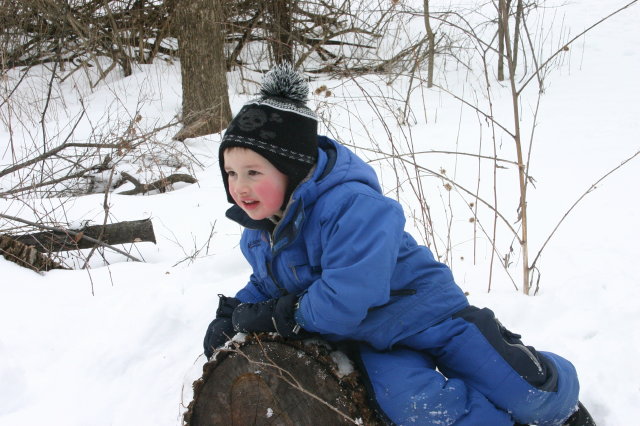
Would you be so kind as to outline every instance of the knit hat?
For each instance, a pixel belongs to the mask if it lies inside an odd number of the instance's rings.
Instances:
[[[234,203],[229,191],[228,178],[224,168],[224,150],[233,147],[241,147],[251,149],[264,157],[282,173],[288,177],[288,187],[285,195],[283,209],[288,202],[293,191],[308,174],[317,161],[317,118],[315,113],[306,106],[308,94],[308,85],[303,76],[294,70],[292,64],[284,63],[273,67],[263,79],[259,97],[246,103],[230,123],[223,137],[219,150],[219,160],[228,201]]]

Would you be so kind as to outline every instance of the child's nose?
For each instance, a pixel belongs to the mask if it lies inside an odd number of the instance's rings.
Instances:
[[[235,189],[236,193],[240,194],[244,194],[248,192],[248,188],[249,188],[248,184],[246,180],[241,178],[238,178],[235,185]]]

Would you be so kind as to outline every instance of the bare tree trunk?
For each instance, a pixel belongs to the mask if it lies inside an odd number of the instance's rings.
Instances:
[[[272,52],[276,63],[288,62],[293,64],[292,24],[292,0],[267,0],[268,11],[271,16],[271,38],[270,43]]]
[[[184,127],[174,138],[179,140],[218,132],[226,127],[231,119],[231,110],[228,97],[228,87],[226,77],[226,64],[224,52],[224,24],[221,0],[195,0],[188,2],[183,2],[176,8],[183,94],[182,113]]]
[[[432,28],[430,24],[429,11],[429,0],[424,0],[424,17],[428,43],[428,82],[427,87],[431,88],[433,85],[433,74],[434,70],[435,50],[435,35]]]

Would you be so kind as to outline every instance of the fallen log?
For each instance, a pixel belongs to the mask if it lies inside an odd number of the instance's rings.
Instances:
[[[43,253],[64,251],[91,248],[97,245],[95,240],[108,245],[142,242],[151,242],[156,243],[153,225],[150,219],[132,221],[126,221],[112,224],[87,226],[80,230],[69,231],[65,230],[47,231],[29,234],[14,236],[12,238]]]
[[[233,342],[231,347],[219,350],[214,355],[213,360],[204,365],[202,377],[193,383],[194,396],[184,416],[184,425],[189,426],[228,426],[271,425],[302,426],[355,424],[366,425],[382,425],[368,401],[366,391],[357,370],[344,371],[345,354],[334,350],[322,341],[300,341],[286,340],[274,334],[247,335],[242,343]]]

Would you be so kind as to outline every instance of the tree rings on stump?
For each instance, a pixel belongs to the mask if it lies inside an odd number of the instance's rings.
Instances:
[[[380,425],[374,410],[369,407],[365,389],[356,370],[345,375],[340,373],[340,367],[331,356],[332,351],[326,342],[292,341],[270,334],[248,335],[242,343],[233,342],[231,347],[218,350],[212,360],[203,366],[203,376],[194,383],[194,396],[184,416],[184,422],[186,426],[271,425],[295,426],[304,425],[329,425],[352,424]]]

